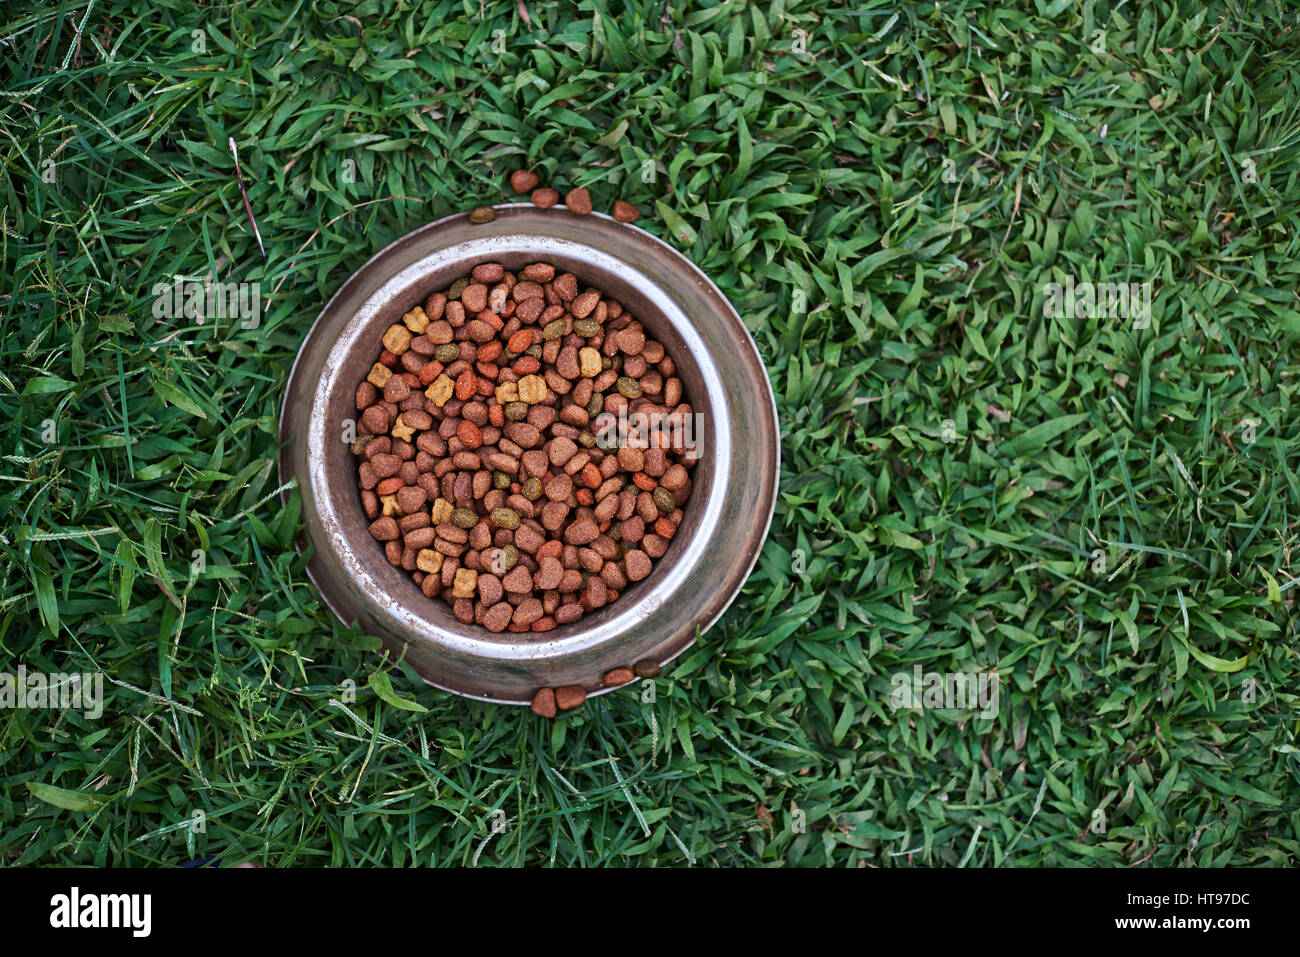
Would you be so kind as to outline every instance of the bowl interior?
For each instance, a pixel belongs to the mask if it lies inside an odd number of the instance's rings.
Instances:
[[[585,615],[579,621],[544,633],[492,633],[482,626],[458,622],[444,599],[426,597],[406,570],[388,564],[382,545],[368,535],[369,520],[362,509],[356,476],[357,460],[341,440],[332,454],[327,448],[328,491],[345,533],[373,558],[372,576],[393,599],[419,609],[427,617],[448,630],[472,631],[482,640],[508,644],[551,642],[598,628],[625,609],[634,598],[653,590],[680,556],[699,528],[703,509],[697,506],[709,498],[715,474],[714,461],[718,425],[699,362],[681,333],[646,293],[623,277],[578,258],[549,252],[543,256],[523,251],[473,255],[427,273],[390,297],[366,320],[353,346],[342,358],[327,405],[329,421],[340,423],[337,435],[343,435],[343,422],[356,419],[355,390],[379,355],[383,332],[433,292],[443,290],[482,262],[498,262],[513,272],[539,259],[550,263],[560,272],[574,272],[582,288],[595,287],[616,300],[646,329],[647,336],[662,343],[683,385],[683,399],[700,415],[696,435],[702,457],[691,470],[692,497],[683,506],[683,521],[665,554],[655,561],[650,575],[622,591],[618,600]]]

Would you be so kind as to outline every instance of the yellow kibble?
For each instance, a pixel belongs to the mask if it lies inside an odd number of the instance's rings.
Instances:
[[[518,383],[514,381],[510,381],[502,383],[496,387],[495,393],[498,403],[502,405],[512,402],[519,401]]]
[[[436,574],[440,572],[444,558],[441,552],[426,548],[418,551],[416,558],[417,568],[427,574]]]
[[[593,378],[599,375],[602,370],[602,360],[600,352],[596,349],[591,347],[583,347],[578,354],[581,375],[584,377]]]
[[[546,400],[548,393],[548,388],[544,379],[539,376],[531,374],[522,377],[518,382],[518,396],[520,401],[530,404],[537,404]]]
[[[474,570],[462,567],[456,570],[453,586],[453,598],[471,598],[475,595],[477,578],[478,573]]]
[[[425,391],[425,396],[441,408],[450,399],[454,392],[454,381],[444,373],[439,375]]]
[[[415,308],[403,316],[403,322],[411,331],[417,335],[422,334],[431,320],[420,305]]]
[[[400,517],[402,513],[399,509],[395,495],[380,496],[380,501],[382,505],[382,514],[385,516],[396,516]]]
[[[391,435],[403,441],[410,442],[416,430],[404,422],[403,416],[399,415],[391,430]]]
[[[431,521],[435,526],[443,523],[449,521],[454,508],[453,504],[444,498],[438,497],[435,500],[431,508]]]
[[[382,340],[386,349],[395,355],[400,355],[408,349],[412,338],[411,331],[402,325],[394,324],[385,333]]]
[[[367,381],[377,388],[382,390],[393,374],[389,368],[381,363],[376,362],[372,367],[367,377]]]

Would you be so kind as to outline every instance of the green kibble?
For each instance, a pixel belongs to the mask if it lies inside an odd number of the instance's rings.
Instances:
[[[491,510],[489,517],[491,521],[496,525],[501,528],[512,530],[518,529],[520,525],[520,517],[513,509],[502,507]]]
[[[483,206],[474,208],[470,214],[470,221],[475,224],[483,224],[491,222],[495,219],[496,215],[494,210],[490,207]]]
[[[438,346],[434,354],[436,360],[445,364],[453,362],[459,358],[460,350],[459,344],[449,343]]]
[[[524,354],[541,360],[543,351],[541,344],[535,344],[526,350]]]
[[[672,492],[667,489],[660,486],[654,492],[652,497],[656,508],[662,513],[666,515],[672,513],[676,507],[676,501]]]
[[[565,320],[561,318],[548,323],[543,327],[542,336],[544,340],[551,340],[556,339],[563,335],[565,328]]]
[[[448,300],[459,300],[464,290],[470,283],[469,277],[462,277],[454,282],[449,288],[447,294]]]
[[[617,390],[623,396],[630,399],[639,397],[643,394],[640,385],[635,379],[624,376],[617,379]]]
[[[495,489],[502,490],[508,489],[512,483],[512,478],[508,473],[498,470],[493,472],[493,486]]]
[[[608,360],[608,363],[603,367],[607,368],[611,368],[618,372],[621,372],[623,367],[623,358],[622,354],[618,354]]]
[[[595,446],[597,441],[595,435],[589,431],[582,431],[577,438],[578,443],[585,448],[591,448]]]
[[[473,510],[465,508],[455,508],[451,515],[451,521],[454,525],[467,530],[473,528],[478,522],[478,517]]]
[[[588,402],[586,408],[589,418],[594,418],[602,413],[604,408],[604,395],[594,391],[591,398]]]
[[[507,402],[504,406],[503,412],[506,419],[513,421],[520,421],[526,418],[528,411],[528,407],[527,403],[516,401],[514,402]]]
[[[634,673],[638,676],[644,678],[653,678],[660,674],[661,668],[657,662],[649,659],[643,659],[634,665]]]
[[[520,554],[516,546],[512,544],[504,546],[501,550],[502,563],[506,571],[511,570],[519,562]]]
[[[542,495],[543,489],[541,479],[537,477],[532,477],[523,483],[521,491],[525,498],[533,502]]]
[[[580,336],[587,338],[593,337],[599,334],[601,330],[600,324],[594,320],[590,319],[580,319],[573,322],[573,331]]]

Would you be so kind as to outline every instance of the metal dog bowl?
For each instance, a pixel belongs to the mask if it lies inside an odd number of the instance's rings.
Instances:
[[[594,695],[607,671],[648,659],[663,664],[685,651],[730,605],[756,561],[774,511],[779,463],[779,441],[774,395],[755,344],[734,309],[709,279],[678,252],[642,230],[594,213],[581,217],[559,206],[545,211],[529,205],[502,205],[491,224],[472,224],[466,214],[451,216],[410,233],[378,253],[347,281],[322,310],[302,345],[289,379],[280,421],[279,481],[299,480],[306,536],[314,547],[307,572],[334,613],[402,653],[427,683],[469,698],[525,705],[539,688],[581,684]],[[682,525],[648,578],[626,588],[615,602],[547,633],[491,633],[477,625],[460,623],[442,600],[427,598],[404,569],[391,566],[370,534],[358,493],[355,460],[343,440],[345,421],[358,419],[354,391],[376,357],[382,332],[433,291],[444,288],[481,262],[496,261],[512,270],[541,259],[618,299],[669,352],[693,409],[703,413],[702,457],[692,472],[693,489]]]

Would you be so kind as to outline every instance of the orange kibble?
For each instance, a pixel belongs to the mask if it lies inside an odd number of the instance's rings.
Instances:
[[[462,420],[457,429],[457,436],[467,449],[472,450],[478,449],[482,444],[482,439],[480,429],[473,423],[467,420]]]
[[[376,486],[375,490],[376,494],[382,496],[393,495],[405,484],[400,477],[395,476],[383,480]]]
[[[582,481],[589,489],[594,490],[600,487],[603,481],[603,477],[599,469],[594,463],[588,462],[583,468],[581,472]]]
[[[479,347],[477,353],[477,361],[485,363],[493,363],[503,350],[503,344],[498,340],[492,340]]]
[[[504,327],[504,322],[501,317],[497,315],[490,310],[486,310],[479,314],[479,318],[488,324],[496,331],[500,331]]]
[[[484,361],[479,361],[474,364],[480,375],[490,380],[495,380],[499,372],[497,365]],[[482,392],[481,387],[478,391]]]
[[[538,548],[536,554],[536,559],[551,558],[559,558],[562,553],[563,543],[558,539],[551,539]]]
[[[671,539],[675,533],[676,527],[673,523],[666,518],[661,518],[656,520],[653,527],[656,534],[666,539]]]
[[[504,408],[499,404],[493,404],[488,408],[489,421],[491,425],[498,428],[502,428],[505,422],[504,413]]]
[[[388,367],[391,368],[398,364],[398,357],[386,348],[381,350],[379,357],[379,362]]]
[[[466,401],[472,398],[476,393],[478,389],[478,383],[477,378],[472,370],[466,369],[457,379],[455,385],[455,397],[462,401]]]
[[[580,488],[576,490],[575,495],[578,504],[585,507],[589,507],[594,504],[594,492],[588,488]]]
[[[540,360],[533,356],[522,356],[514,362],[511,367],[513,371],[520,375],[525,375],[535,373],[540,369]]]
[[[552,616],[545,615],[533,622],[531,626],[531,631],[538,633],[548,632],[556,627],[557,623],[556,619]]]
[[[636,486],[643,491],[652,492],[656,489],[658,484],[656,480],[642,472],[638,472],[633,475],[633,481]]]
[[[517,354],[524,353],[532,344],[532,339],[533,333],[532,329],[521,329],[513,334],[510,338],[507,344],[508,350]]]
[[[437,361],[430,361],[419,370],[418,377],[421,386],[428,387],[444,370],[443,364]]]

